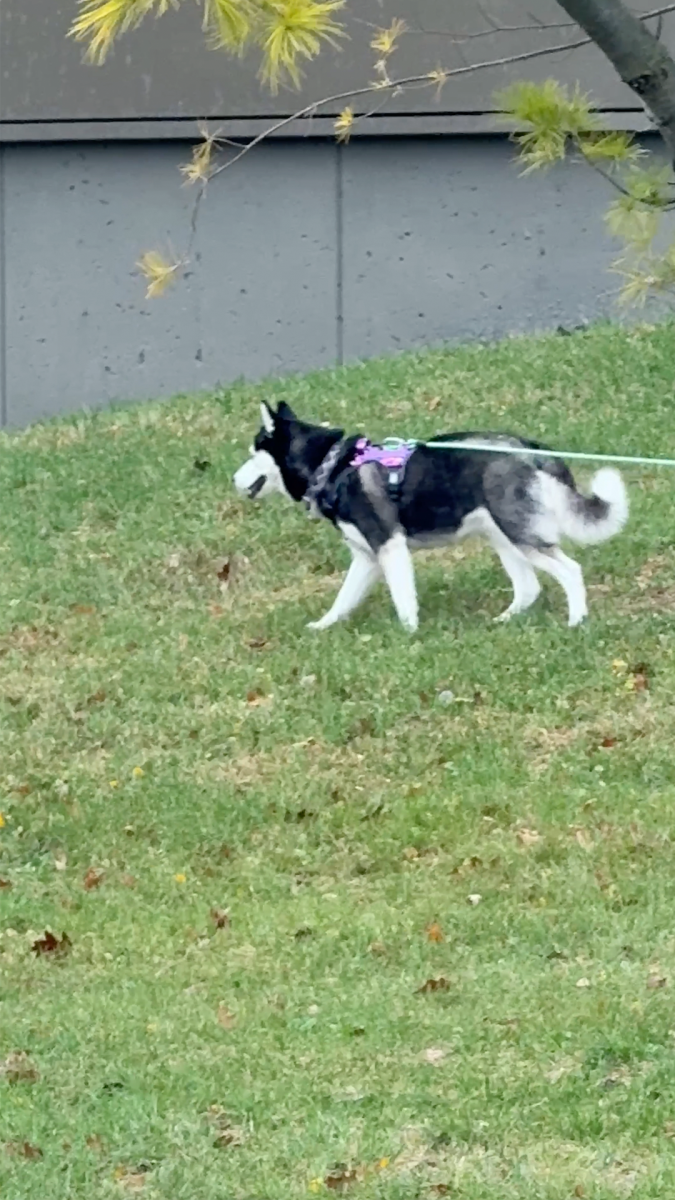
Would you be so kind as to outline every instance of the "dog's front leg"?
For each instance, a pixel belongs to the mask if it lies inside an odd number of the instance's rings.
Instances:
[[[307,627],[314,630],[324,630],[341,620],[346,619],[364,599],[381,574],[381,568],[376,559],[360,550],[353,550],[353,559],[340,591],[332,607],[320,620],[309,623]]]

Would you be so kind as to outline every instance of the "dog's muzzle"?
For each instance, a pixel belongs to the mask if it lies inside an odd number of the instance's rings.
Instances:
[[[263,474],[248,488],[248,495],[250,499],[254,499],[259,494],[266,482],[267,476]]]

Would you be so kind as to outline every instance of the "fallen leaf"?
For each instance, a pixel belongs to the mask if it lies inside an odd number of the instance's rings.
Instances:
[[[354,1169],[348,1168],[342,1165],[338,1165],[331,1170],[324,1178],[324,1185],[331,1190],[340,1191],[359,1181],[360,1173]]]
[[[582,1200],[587,1195],[584,1188],[581,1184],[577,1184],[574,1189],[574,1196]]]
[[[70,604],[70,612],[81,615],[92,615],[97,611],[95,606],[82,604]]]
[[[193,466],[194,469],[200,472],[204,472],[210,468],[211,464],[209,460],[199,455],[194,461]]]
[[[650,975],[647,980],[647,988],[651,990],[657,990],[666,986],[667,982],[667,978],[659,975],[655,973]]]
[[[0,1063],[0,1076],[5,1077],[10,1084],[15,1084],[20,1082],[33,1083],[39,1079],[39,1073],[29,1057],[24,1051],[11,1052],[4,1061]]]
[[[439,923],[435,921],[426,927],[427,939],[433,943],[441,943],[445,941],[445,936]]]
[[[136,878],[132,874],[124,873],[121,878],[121,882],[122,886],[129,888],[135,888],[137,884]]]
[[[478,893],[474,893],[467,896],[467,902],[472,906],[476,906],[480,903],[482,899],[482,895]]]
[[[427,979],[423,985],[417,989],[415,994],[426,994],[441,991],[448,991],[451,985],[449,980],[443,976]]]
[[[403,852],[403,857],[408,861],[413,861],[419,858],[419,851],[414,847],[407,847]]]
[[[270,697],[265,695],[257,689],[251,689],[246,696],[246,702],[249,707],[258,707],[269,702]]]
[[[600,743],[600,747],[606,749],[612,748],[616,746],[617,742],[617,738],[612,736],[605,736]]]
[[[143,768],[137,765],[132,770],[132,776],[137,779],[141,778],[146,774]]]
[[[211,603],[209,606],[210,615],[215,618],[223,616],[225,610],[221,604]]]
[[[214,906],[210,911],[210,916],[217,930],[218,929],[230,928],[230,918],[228,912],[225,910]]]
[[[430,412],[436,411],[439,408],[441,401],[439,397],[431,397],[427,403],[427,407]]]
[[[98,888],[104,880],[105,876],[103,871],[98,870],[91,866],[87,871],[84,877],[83,884],[85,890],[92,890]]]
[[[91,1135],[86,1138],[86,1145],[92,1152],[103,1153],[105,1149],[105,1144],[99,1135],[95,1134],[96,1135]]]
[[[225,589],[229,585],[231,573],[231,561],[229,557],[225,557],[216,572],[217,577],[221,584],[221,588]]]
[[[116,1182],[124,1189],[130,1191],[140,1191],[145,1187],[146,1177],[146,1173],[130,1170],[125,1167],[119,1167],[115,1169],[113,1176]]]
[[[383,956],[386,952],[386,948],[383,942],[379,941],[374,941],[370,943],[369,948],[370,953],[379,956]]]
[[[236,1024],[236,1016],[228,1007],[221,1003],[218,1007],[217,1014],[217,1020],[220,1026],[227,1030],[232,1030]]]
[[[541,835],[538,831],[525,827],[523,827],[517,831],[516,836],[520,844],[525,847],[529,847],[537,844],[542,840]]]
[[[579,989],[586,989],[591,987],[591,983],[589,979],[584,976],[577,981],[575,986]]]
[[[594,848],[594,841],[591,834],[586,829],[578,829],[575,833],[575,839],[580,847],[587,852]]]
[[[249,649],[258,650],[263,648],[268,644],[268,640],[263,637],[255,637],[246,640],[245,644]]]
[[[14,793],[22,796],[26,796],[32,793],[32,788],[27,784],[22,784],[12,789]]]
[[[423,1056],[424,1061],[431,1065],[437,1066],[443,1061],[446,1055],[446,1052],[440,1048],[432,1047],[424,1051]]]
[[[245,1133],[242,1128],[232,1127],[221,1132],[215,1139],[213,1143],[215,1148],[224,1148],[237,1147],[243,1145],[245,1140]]]
[[[9,1142],[5,1143],[4,1148],[8,1155],[20,1157],[31,1160],[39,1159],[43,1157],[43,1151],[38,1147],[33,1145],[26,1141],[20,1142]]]
[[[67,869],[67,855],[63,850],[54,855],[54,866],[56,870],[62,872]]]
[[[87,702],[88,705],[100,704],[106,701],[106,692],[102,689],[100,689],[88,697]]]
[[[66,955],[72,947],[71,940],[64,931],[60,940],[50,931],[45,931],[43,937],[35,940],[32,945],[31,949],[37,956],[48,955],[52,955],[62,957]]]
[[[0,877],[0,890],[6,890],[11,889],[13,885],[11,881]]]

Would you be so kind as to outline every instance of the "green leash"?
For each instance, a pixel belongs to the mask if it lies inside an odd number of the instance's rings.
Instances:
[[[389,436],[382,441],[383,448],[394,450],[409,446],[415,448],[419,446],[427,446],[431,448],[465,450],[469,449],[504,454],[532,455],[557,459],[583,460],[634,465],[663,466],[675,467],[675,459],[578,452],[567,452],[544,449],[486,444],[482,445],[469,439],[465,441],[444,441],[412,439],[403,439]]]

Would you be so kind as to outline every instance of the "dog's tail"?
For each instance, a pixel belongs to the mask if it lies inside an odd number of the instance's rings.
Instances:
[[[591,483],[591,495],[587,497],[565,486],[558,513],[562,533],[579,544],[593,544],[603,542],[621,531],[627,521],[629,512],[628,496],[624,482],[619,472],[612,468],[602,468],[595,475]]]

